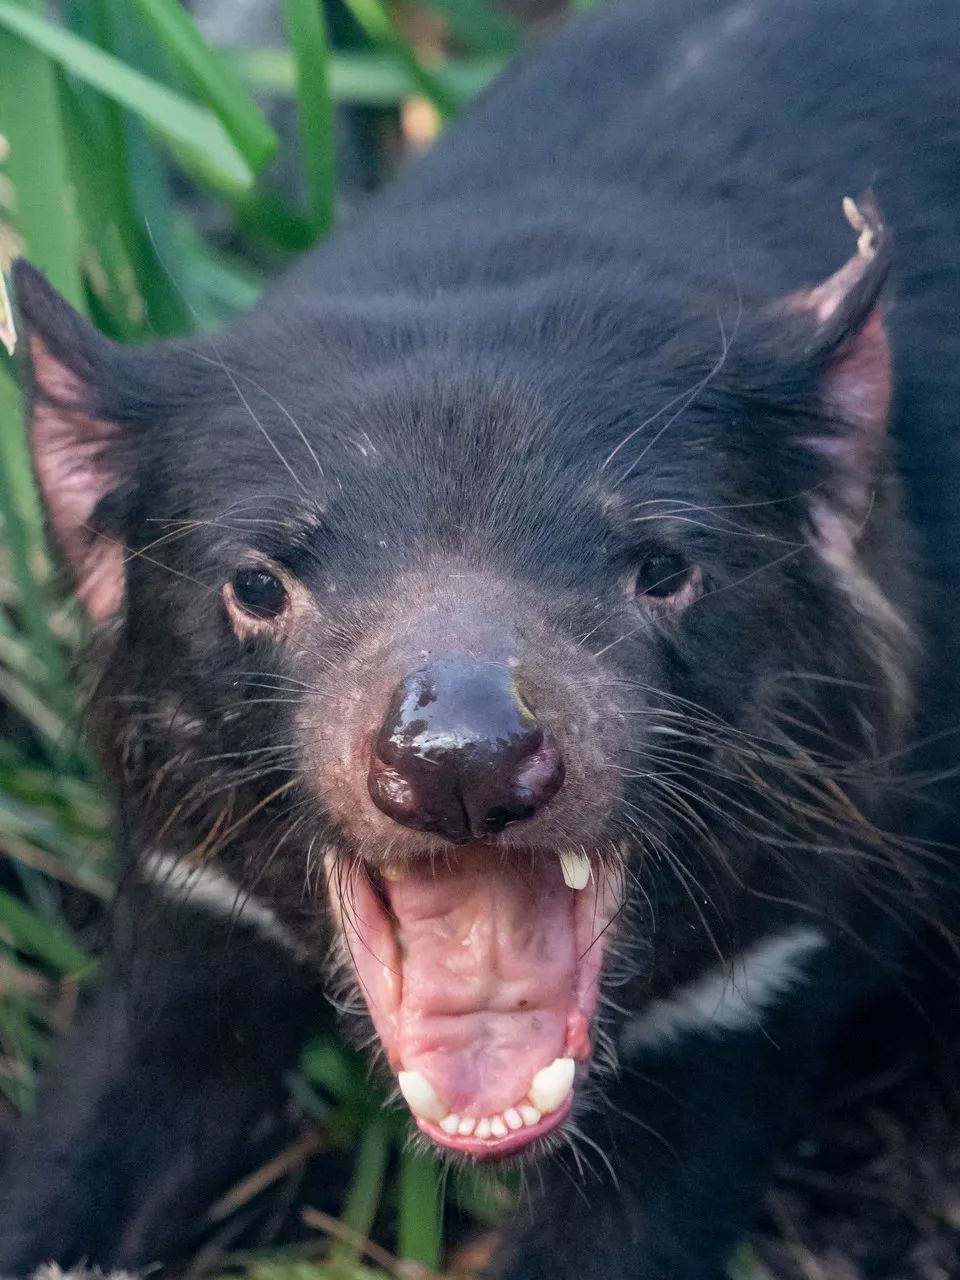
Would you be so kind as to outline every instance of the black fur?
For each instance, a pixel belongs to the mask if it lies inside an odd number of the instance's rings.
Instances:
[[[351,850],[352,801],[330,779],[337,727],[407,629],[416,639],[429,603],[444,618],[494,617],[521,647],[557,713],[566,756],[593,708],[601,727],[583,731],[613,781],[543,814],[612,857],[626,840],[629,900],[611,965],[623,985],[602,1020],[611,1041],[652,1000],[772,931],[800,922],[826,929],[831,942],[759,1028],[689,1036],[658,1053],[629,1052],[574,1119],[585,1142],[544,1160],[545,1196],[505,1244],[496,1273],[521,1280],[600,1274],[604,1280],[719,1280],[724,1259],[751,1221],[775,1157],[795,1131],[840,1021],[897,967],[905,936],[934,916],[956,829],[960,520],[956,499],[960,441],[960,13],[952,1],[830,0],[635,3],[577,21],[519,66],[381,199],[377,211],[310,257],[268,300],[224,335],[135,353],[112,348],[74,319],[28,266],[15,275],[21,320],[35,346],[36,406],[50,405],[44,358],[75,373],[86,414],[100,424],[107,485],[92,523],[130,548],[123,615],[100,627],[91,651],[91,725],[117,790],[132,897],[120,911],[112,982],[63,1051],[60,1072],[7,1171],[0,1272],[18,1275],[42,1260],[140,1266],[171,1250],[192,1215],[238,1168],[253,1115],[277,1110],[280,1076],[318,1016],[312,972],[331,940],[320,848]],[[138,866],[158,841],[175,856],[213,858],[299,940],[303,964],[239,917],[231,943],[204,913],[183,908],[186,930],[141,903]],[[220,591],[253,546],[305,590],[300,643],[280,651],[264,633],[236,640]],[[830,325],[788,301],[831,276],[855,250],[839,201],[870,186],[896,241],[887,281],[888,240]],[[882,307],[894,365],[890,439],[829,397],[832,381]],[[628,588],[638,564],[666,549],[700,568],[703,594],[675,617],[640,611]],[[851,541],[855,572],[832,563],[817,511],[832,536]],[[473,594],[451,605],[450,566],[468,576]],[[662,747],[650,727],[681,729],[680,746]],[[579,1155],[596,1171],[580,1185]]]

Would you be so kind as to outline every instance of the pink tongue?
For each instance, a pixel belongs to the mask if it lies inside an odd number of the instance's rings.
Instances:
[[[583,1052],[588,1020],[577,1008],[577,934],[574,915],[574,894],[564,885],[557,857],[545,857],[523,867],[504,861],[498,852],[482,848],[458,850],[448,865],[420,865],[389,885],[390,904],[398,922],[403,956],[402,995],[396,1022],[396,1053],[404,1069],[421,1071],[449,1110],[465,1116],[488,1117],[524,1100],[535,1073],[558,1057]]]

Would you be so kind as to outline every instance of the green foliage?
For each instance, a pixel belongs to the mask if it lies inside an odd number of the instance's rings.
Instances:
[[[308,203],[308,221],[313,235],[322,236],[333,226],[336,171],[335,108],[331,92],[329,69],[329,44],[325,17],[321,7],[312,0],[283,0],[283,8],[295,64],[295,93],[298,107],[301,148],[306,179]]]
[[[222,324],[232,312],[252,304],[271,275],[332,228],[338,200],[336,110],[341,103],[397,120],[397,109],[414,95],[428,100],[441,124],[486,84],[521,41],[515,23],[480,0],[426,0],[433,47],[420,49],[403,36],[404,11],[383,0],[343,0],[360,35],[350,48],[333,48],[320,0],[277,0],[287,43],[282,47],[226,50],[211,47],[179,0],[0,0],[0,269],[22,253],[43,269],[68,300],[119,341],[140,341]],[[83,636],[83,621],[59,584],[44,542],[42,518],[32,479],[15,366],[0,350],[0,1104],[27,1110],[54,1034],[69,1022],[81,987],[96,973],[95,940],[112,884],[108,809],[96,765],[82,747],[72,673]],[[332,1041],[312,1045],[291,1088],[315,1123],[320,1141],[353,1160],[338,1225],[308,1254],[238,1259],[233,1270],[258,1280],[368,1280],[370,1258],[408,1277],[442,1264],[443,1197],[436,1164],[406,1147],[406,1126],[369,1081],[362,1061]],[[267,117],[277,100],[293,100],[297,114],[302,203],[276,190],[269,166],[281,143]],[[491,1222],[510,1195],[504,1184],[469,1178],[459,1187],[459,1199],[479,1219]],[[371,1232],[406,1263],[368,1250]]]
[[[214,111],[199,106],[128,65],[121,60],[16,3],[0,3],[0,23],[23,43],[55,62],[69,74],[120,105],[135,111],[185,163],[192,165],[211,183],[227,191],[246,189],[254,179],[249,132],[244,137],[247,153],[243,154]],[[216,96],[218,107],[226,106],[221,95]],[[262,146],[255,150],[265,160]],[[13,60],[22,55],[14,48]]]

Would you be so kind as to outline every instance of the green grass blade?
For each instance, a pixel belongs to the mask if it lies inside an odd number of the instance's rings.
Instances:
[[[303,215],[290,207],[284,199],[268,191],[255,190],[233,203],[233,209],[238,227],[255,240],[266,240],[287,251],[298,252],[307,249],[315,240],[311,225]]]
[[[376,47],[392,55],[407,72],[420,93],[434,105],[443,120],[450,120],[457,112],[459,104],[456,96],[439,76],[424,66],[408,43],[401,36],[382,0],[343,0],[361,29]]]
[[[107,806],[94,784],[82,776],[73,776],[61,770],[51,770],[21,750],[7,738],[0,738],[0,828],[6,826],[51,849],[71,865],[77,860],[79,841],[85,846],[80,860],[87,861],[92,847],[94,860],[101,863],[110,847],[107,836],[109,818]]]
[[[31,1021],[29,1000],[8,993],[0,1002],[0,1047],[3,1051],[0,1060],[0,1091],[20,1113],[27,1111],[32,1107],[35,1091],[33,1067],[43,1051],[38,1052],[37,1043],[38,1033]],[[4,948],[0,948],[0,975],[7,983],[21,971],[4,954]]]
[[[409,70],[391,54],[375,51],[338,51],[330,54],[329,75],[331,93],[334,101],[360,106],[395,107],[420,89]],[[246,83],[259,92],[281,96],[292,96],[296,91],[296,70],[293,57],[287,49],[265,47],[261,48],[238,48],[229,52],[230,59]],[[489,85],[504,68],[505,59],[498,55],[447,61],[433,73],[459,103],[468,101]]]
[[[97,318],[113,337],[130,340],[181,333],[190,327],[189,312],[159,260],[155,242],[160,231],[155,220],[148,226],[139,201],[147,176],[141,155],[135,167],[127,137],[137,122],[117,105],[76,82],[64,83],[64,117],[77,189],[85,261],[88,265],[91,288],[103,307]],[[134,186],[131,169],[137,168],[138,186]]]
[[[20,1052],[20,1056],[28,1061],[39,1061],[45,1056],[48,1048],[48,1038],[42,1029],[35,1024],[30,1015],[30,1007],[26,1001],[15,999],[0,1000],[0,1015],[4,1015],[0,1027],[0,1038],[6,1042],[14,1042]],[[3,965],[9,974],[14,967],[8,962]]]
[[[336,119],[329,78],[330,45],[321,0],[282,0],[282,7],[294,58],[301,149],[306,180],[309,222],[316,237],[326,235],[333,226],[335,210],[336,174]]]
[[[371,1121],[362,1133],[357,1151],[353,1174],[341,1219],[358,1236],[365,1238],[369,1236],[379,1205],[383,1189],[389,1151],[388,1129],[380,1118]],[[359,1250],[344,1242],[339,1242],[333,1252],[336,1257],[356,1260]]]
[[[253,180],[253,173],[216,116],[165,86],[153,80],[87,41],[8,0],[0,0],[0,26],[19,37],[24,46],[41,52],[78,78],[135,113],[162,137],[175,153],[213,184],[227,191],[248,189]]]
[[[63,718],[54,711],[42,697],[37,694],[11,672],[0,665],[0,702],[5,702],[20,714],[52,748],[54,758],[58,758],[67,733],[67,725]]]
[[[175,228],[178,244],[177,255],[182,270],[189,278],[194,291],[192,302],[198,322],[202,328],[218,327],[230,316],[253,306],[262,293],[264,281],[251,266],[212,249],[188,222],[178,221]]]
[[[79,234],[57,93],[56,72],[47,59],[6,31],[0,29],[0,131],[7,140],[9,152],[4,168],[14,192],[17,225],[22,248],[74,305],[83,307],[83,287],[79,264]],[[49,600],[45,589],[48,570],[43,551],[42,525],[24,430],[21,399],[8,362],[1,361],[0,374],[0,510],[11,569],[17,591],[17,603],[36,654],[43,664],[48,692],[61,711],[65,711],[70,701],[64,658],[48,622]],[[27,20],[37,18],[26,5],[17,5],[18,14]],[[41,0],[31,0],[31,6],[41,8]]]
[[[83,848],[77,840],[67,835],[62,826],[49,815],[0,792],[0,833],[28,841],[38,847],[50,850],[66,866],[81,870],[91,861],[90,847]]]
[[[279,139],[227,60],[204,41],[189,14],[178,0],[133,0],[137,7],[174,63],[179,67],[194,90],[213,110],[254,172],[259,172],[278,150]]]
[[[61,975],[79,975],[92,968],[92,963],[84,951],[77,946],[62,928],[58,928],[41,917],[8,892],[0,889],[0,933],[4,933],[17,949],[45,962]]]
[[[83,256],[88,286],[93,295],[96,320],[114,338],[130,341],[142,336],[146,318],[146,302],[138,286],[134,264],[121,228],[123,217],[121,187],[113,168],[120,158],[108,145],[109,131],[102,108],[108,105],[83,86],[65,82],[62,86],[63,118],[77,200]]]
[[[61,124],[55,72],[46,57],[7,32],[0,30],[0,128],[10,148],[4,168],[15,192],[17,223],[26,252],[75,307],[83,306],[83,290],[79,265],[79,233],[72,199],[66,151]],[[32,9],[43,9],[40,0],[31,0],[28,4],[6,5],[25,23],[43,21]]]
[[[406,1151],[403,1156],[400,1174],[400,1193],[398,1239],[398,1252],[402,1259],[418,1262],[434,1270],[439,1268],[441,1257],[443,1217],[443,1208],[437,1164],[432,1158],[412,1151]]]
[[[307,1078],[329,1092],[336,1101],[344,1103],[357,1091],[358,1081],[353,1062],[344,1050],[331,1036],[317,1036],[307,1045],[302,1056],[302,1065]]]

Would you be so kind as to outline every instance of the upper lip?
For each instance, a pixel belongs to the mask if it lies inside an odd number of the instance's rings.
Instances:
[[[593,864],[595,859],[581,849],[570,848],[558,850],[556,855],[559,859],[564,880],[569,888],[579,890],[585,889],[593,876]],[[384,888],[384,880],[401,878],[415,860],[407,857],[387,859],[377,863],[364,859],[363,866],[375,890],[389,911],[389,901]],[[495,837],[463,842],[473,845],[493,845],[497,843]]]

